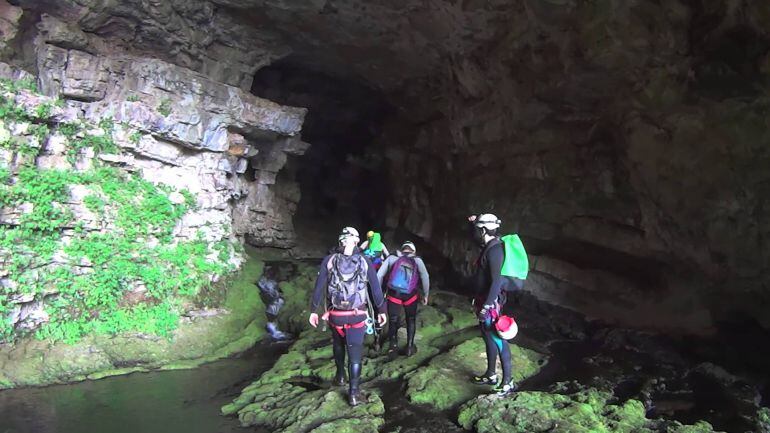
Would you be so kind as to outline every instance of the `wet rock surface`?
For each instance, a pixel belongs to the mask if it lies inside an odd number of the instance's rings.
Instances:
[[[352,410],[345,401],[347,387],[331,387],[334,369],[328,331],[305,329],[287,352],[259,380],[244,388],[240,396],[221,410],[226,415],[237,416],[243,425],[264,426],[277,431],[321,431],[313,429],[348,428],[366,431],[411,432],[463,431],[570,432],[707,433],[718,431],[745,433],[766,430],[767,412],[756,389],[745,386],[751,381],[712,364],[695,362],[693,356],[665,339],[653,334],[583,323],[584,339],[565,339],[560,327],[548,326],[548,322],[578,320],[570,311],[547,307],[548,315],[536,315],[530,308],[538,303],[525,299],[509,306],[520,322],[520,334],[512,348],[515,379],[521,385],[518,392],[506,398],[490,395],[490,387],[471,385],[470,377],[486,368],[484,346],[465,298],[450,292],[434,291],[432,306],[421,309],[417,335],[419,351],[415,356],[390,359],[382,352],[369,348],[362,375],[367,403]],[[299,277],[282,283],[289,287],[304,287],[306,294],[312,284],[311,267],[303,263],[297,268]]]
[[[431,405],[439,410],[450,409],[479,395],[489,392],[489,386],[475,386],[470,383],[471,378],[482,373],[486,370],[486,355],[484,343],[481,338],[473,338],[430,360],[428,364],[407,375],[407,388],[406,395],[414,403]],[[513,381],[518,382],[536,373],[545,361],[546,357],[529,350],[511,344],[512,360],[514,367]]]

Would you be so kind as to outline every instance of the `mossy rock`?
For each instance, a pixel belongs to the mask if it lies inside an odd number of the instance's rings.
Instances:
[[[309,433],[378,433],[378,427],[379,423],[372,422],[370,419],[350,418],[340,419],[330,422],[325,423],[310,431]]]
[[[208,362],[242,352],[254,346],[266,333],[264,329],[265,322],[264,307],[254,283],[262,273],[263,263],[253,255],[249,255],[240,272],[228,281],[224,304],[228,314],[183,321],[170,338],[133,333],[113,336],[102,335],[88,336],[73,345],[62,342],[52,343],[31,338],[23,339],[11,345],[0,346],[0,369],[3,373],[4,380],[0,380],[0,389],[18,386],[33,386],[72,382],[88,377],[93,379],[132,372],[165,369],[193,368]]]
[[[756,420],[758,433],[770,433],[770,408],[763,407],[758,411]]]
[[[402,377],[408,373],[415,370],[426,361],[439,353],[439,349],[428,345],[418,346],[418,352],[411,357],[401,356],[393,360],[389,360],[385,357],[378,358],[374,364],[373,372],[375,377],[381,379],[397,379]]]
[[[369,350],[362,371],[363,391],[370,391],[369,402],[354,409],[349,408],[346,399],[346,388],[332,389],[327,388],[336,371],[331,346],[331,330],[311,329],[305,321],[306,315],[296,325],[304,328],[288,352],[279,358],[271,369],[250,385],[230,404],[221,408],[224,415],[237,415],[244,426],[263,426],[275,431],[375,431],[383,422],[384,407],[380,398],[366,382],[401,378],[408,373],[414,371],[439,353],[440,349],[430,344],[439,337],[461,329],[453,322],[459,317],[463,327],[470,323],[467,316],[472,317],[472,313],[462,311],[456,303],[456,296],[447,293],[447,298],[436,306],[421,306],[416,340],[419,351],[411,357],[400,356],[392,360],[387,357],[384,349],[380,351]],[[302,272],[293,281],[280,283],[288,305],[307,305],[312,279],[309,272]],[[455,308],[454,313],[448,314],[447,308]],[[288,297],[301,297],[301,300],[293,299]],[[434,294],[435,299],[441,295]]]
[[[469,380],[473,375],[485,371],[487,362],[484,343],[481,338],[476,338],[460,344],[445,354],[437,356],[426,366],[420,368],[408,376],[408,382],[407,395],[413,403],[428,404],[440,410],[452,408],[481,394],[489,391],[489,387],[473,385]],[[531,376],[537,372],[541,367],[544,357],[538,353],[510,344],[513,364],[514,380],[519,381]]]
[[[667,433],[718,433],[713,429],[712,425],[704,421],[700,421],[693,425],[682,425],[678,423],[675,423],[676,425],[668,428]]]
[[[657,421],[645,418],[645,409],[640,401],[630,400],[620,405],[608,403],[611,397],[610,393],[593,389],[589,389],[570,395],[557,394],[542,392],[519,392],[510,397],[482,396],[464,405],[459,414],[458,421],[463,428],[481,433],[503,432],[516,433],[652,433],[659,431]],[[669,433],[714,433],[709,423],[701,422],[687,427],[677,423],[665,431]]]
[[[272,431],[288,433],[312,431],[327,423],[336,423],[338,427],[344,425],[350,428],[356,426],[364,431],[376,431],[384,422],[383,416],[385,411],[382,401],[377,393],[369,393],[365,402],[355,407],[349,407],[346,394],[343,390],[321,390],[309,391],[303,387],[287,383],[279,384],[256,394],[252,403],[239,411],[239,420],[244,427],[257,425],[268,427]]]

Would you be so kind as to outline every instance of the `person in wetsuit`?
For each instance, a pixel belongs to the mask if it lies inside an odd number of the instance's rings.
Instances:
[[[325,305],[326,311],[321,318],[328,321],[332,329],[333,353],[337,371],[334,381],[335,385],[342,386],[345,382],[345,357],[347,351],[349,380],[349,402],[352,407],[361,401],[359,390],[363,351],[363,344],[366,331],[369,305],[377,310],[377,321],[382,327],[387,321],[387,316],[384,311],[385,302],[374,267],[357,246],[359,241],[358,231],[351,227],[345,227],[338,238],[340,247],[337,252],[327,255],[322,261],[313,292],[309,322],[315,328],[319,323],[319,316],[316,311],[326,296]],[[371,287],[371,300],[367,292],[367,284]]]
[[[285,302],[272,268],[266,268],[264,273],[257,283],[261,299],[266,306],[265,310],[265,314],[267,318],[267,322],[265,328],[268,332],[272,340],[277,341],[288,340],[291,336],[279,329],[277,320],[278,314]]]
[[[383,263],[377,274],[380,284],[387,286],[391,277],[390,273],[397,272],[397,267],[407,266],[410,272],[409,279],[414,278],[414,283],[410,290],[401,290],[397,287],[386,287],[387,293],[387,307],[389,319],[388,336],[390,343],[388,353],[391,358],[396,357],[398,348],[397,333],[400,326],[400,312],[403,308],[406,318],[407,340],[406,356],[412,356],[417,351],[414,341],[418,308],[417,300],[421,298],[423,305],[427,305],[430,287],[429,275],[422,259],[416,255],[416,248],[413,242],[408,241],[403,243],[400,250],[394,255],[389,256]]]
[[[362,243],[360,247],[363,252],[370,260],[374,264],[375,270],[379,270],[383,262],[390,254],[382,239],[381,234],[370,230],[367,234],[367,240]]]
[[[499,395],[507,395],[517,388],[512,379],[512,365],[510,348],[506,340],[500,338],[495,329],[494,324],[506,301],[506,291],[509,285],[515,285],[511,288],[521,288],[521,280],[516,281],[500,274],[505,256],[504,247],[498,236],[498,230],[502,222],[493,214],[483,214],[479,216],[471,216],[467,219],[471,224],[475,240],[481,245],[482,251],[476,263],[476,271],[474,277],[474,289],[475,293],[474,304],[479,321],[481,333],[485,343],[487,359],[487,369],[482,375],[473,377],[473,382],[477,384],[496,385],[493,390]],[[496,362],[499,355],[502,366],[502,378],[498,383],[498,377],[496,373]]]

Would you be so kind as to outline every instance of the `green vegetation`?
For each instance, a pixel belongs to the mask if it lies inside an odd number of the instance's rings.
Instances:
[[[80,123],[50,124],[54,103],[39,104],[31,114],[15,102],[15,92],[34,90],[30,82],[0,80],[0,132],[4,132],[0,147],[21,156],[12,167],[0,161],[0,209],[12,210],[12,224],[0,224],[0,261],[12,284],[0,287],[0,316],[5,317],[12,308],[11,299],[21,295],[45,298],[50,321],[36,331],[39,338],[74,343],[88,334],[115,334],[131,331],[166,336],[177,327],[182,302],[191,300],[204,288],[210,286],[210,275],[229,273],[232,247],[226,240],[211,246],[201,238],[174,243],[173,231],[184,214],[195,206],[195,197],[187,191],[179,191],[185,198],[182,203],[172,201],[173,188],[148,182],[140,177],[93,161],[92,168],[82,172],[71,169],[39,169],[34,162],[53,131],[67,139],[66,159],[73,164],[86,148],[96,153],[115,153],[120,150],[112,138],[115,125],[112,118],[103,118],[97,126]],[[70,204],[73,186],[88,189],[82,205],[94,216],[75,215]],[[13,326],[3,319],[0,323],[0,342],[15,339]],[[14,137],[7,133],[5,124],[26,124],[26,136]]]
[[[38,92],[37,82],[35,78],[31,77],[27,77],[25,78],[15,80],[4,78],[0,78],[0,90],[7,90],[13,92],[17,92],[21,90],[26,90],[32,92]]]
[[[129,102],[135,102],[139,101],[139,96],[135,94],[131,94],[127,96],[126,100]]]
[[[128,138],[130,142],[134,144],[138,144],[140,141],[142,137],[142,133],[138,131],[135,131],[130,134]]]
[[[512,398],[501,399],[489,396],[481,397],[471,401],[462,408],[459,415],[459,423],[463,428],[484,433],[504,431],[514,433],[560,432],[567,433],[651,433],[665,430],[669,433],[710,433],[714,431],[711,425],[705,422],[699,422],[693,425],[684,425],[674,422],[664,427],[660,420],[651,420],[646,418],[644,405],[636,400],[630,400],[622,404],[611,404],[611,394],[593,389],[588,389],[569,395],[531,391],[519,392]]]
[[[157,109],[159,113],[165,117],[169,116],[171,113],[171,100],[168,98],[162,98]]]
[[[484,371],[486,367],[486,359],[484,341],[479,338],[474,338],[455,347],[451,350],[432,359],[429,364],[408,375],[408,386],[406,394],[412,402],[428,404],[442,410],[455,407],[487,391],[489,387],[469,385],[469,378]],[[534,374],[540,370],[540,363],[545,360],[542,355],[515,345],[510,345],[514,370],[514,380],[518,382]]]

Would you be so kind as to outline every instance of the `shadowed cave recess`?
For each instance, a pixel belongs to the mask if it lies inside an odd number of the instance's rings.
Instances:
[[[463,294],[478,250],[466,233],[467,215],[492,212],[503,221],[503,232],[520,234],[528,250],[531,270],[520,304],[537,311],[561,310],[580,317],[594,330],[614,327],[660,335],[700,360],[709,359],[751,376],[759,404],[766,404],[770,292],[770,5],[748,0],[613,1],[531,0],[450,1],[284,0],[60,1],[0,0],[0,76],[12,80],[33,79],[41,96],[63,101],[42,121],[52,128],[80,117],[98,123],[107,113],[121,131],[115,137],[122,157],[100,158],[109,164],[194,194],[197,212],[182,218],[171,235],[175,241],[233,242],[282,259],[319,259],[334,243],[342,226],[381,231],[390,249],[407,239],[415,241],[438,287]],[[53,292],[15,295],[16,282],[6,272],[0,275],[8,300],[0,311],[14,319],[9,334],[25,336],[44,328]],[[33,164],[44,169],[65,166],[67,157],[48,141]],[[92,217],[84,197],[72,195],[75,214],[93,233],[110,229]],[[0,222],[11,227],[23,223],[21,202],[3,207]],[[126,299],[150,299],[146,287],[126,288]],[[230,271],[244,267],[241,253],[234,246]],[[184,304],[183,320],[209,307]],[[12,169],[21,160],[0,148]]]

